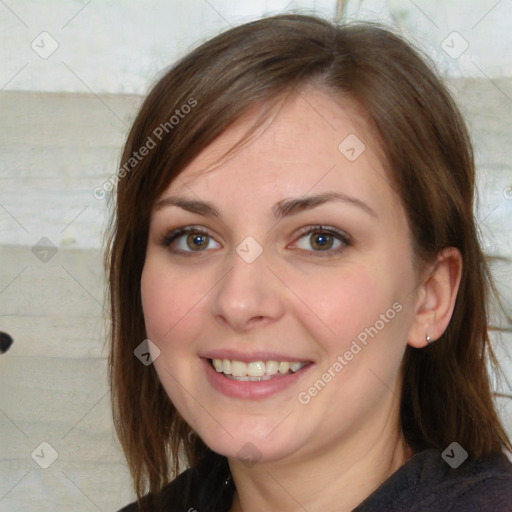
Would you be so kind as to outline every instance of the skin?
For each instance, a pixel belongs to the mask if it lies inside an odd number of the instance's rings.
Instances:
[[[246,133],[258,113],[257,109],[238,121],[207,148],[172,182],[160,199],[176,196],[213,203],[222,218],[191,212],[177,206],[162,205],[154,209],[141,284],[147,335],[162,351],[153,364],[166,391],[183,418],[213,450],[228,457],[237,489],[231,510],[248,512],[264,510],[295,511],[352,510],[413,454],[401,436],[399,417],[400,366],[406,346],[424,347],[427,334],[435,340],[444,332],[452,312],[461,272],[460,254],[454,249],[447,249],[418,278],[406,216],[379,157],[378,146],[355,104],[318,89],[306,89],[288,99],[272,122],[227,160],[218,158]],[[230,349],[243,352],[276,351],[312,363],[293,385],[280,392],[259,400],[228,397],[210,385],[200,356],[214,349]],[[397,302],[402,308],[336,375],[307,405],[298,400],[299,393],[306,392],[349,348],[359,334],[378,320]],[[331,201],[275,221],[271,210],[278,201],[330,192],[345,194],[363,202],[373,213],[349,201]],[[162,241],[170,230],[187,225],[199,226],[211,236],[200,251],[191,250],[186,234],[167,247]],[[322,250],[316,242],[323,229],[306,235],[307,229],[319,224],[349,235],[349,245],[332,238],[332,248]],[[350,134],[355,134],[367,147],[357,159],[350,162],[337,146]],[[253,263],[247,263],[235,250],[250,235],[264,250]],[[240,459],[240,450],[250,442],[258,463],[249,465]]]

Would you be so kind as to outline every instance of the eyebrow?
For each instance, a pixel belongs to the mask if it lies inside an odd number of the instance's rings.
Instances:
[[[331,192],[297,198],[290,198],[282,200],[275,204],[272,210],[275,219],[279,220],[285,217],[297,214],[303,211],[308,210],[329,202],[340,201],[350,205],[358,207],[368,214],[376,218],[377,214],[371,207],[361,200],[357,198],[344,193]],[[221,215],[212,203],[199,200],[195,200],[177,196],[170,196],[160,200],[155,204],[154,209],[159,210],[164,207],[175,206],[179,207],[190,212],[205,216],[212,216],[220,219]]]

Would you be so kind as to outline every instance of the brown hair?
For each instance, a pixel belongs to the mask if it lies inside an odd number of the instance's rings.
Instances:
[[[180,454],[193,466],[207,449],[199,440],[187,436],[190,430],[165,394],[153,366],[144,366],[134,355],[134,350],[146,337],[141,301],[140,280],[145,257],[151,211],[156,199],[179,173],[209,144],[256,103],[269,104],[308,84],[351,97],[361,106],[380,141],[392,181],[404,205],[415,244],[415,255],[420,262],[431,262],[442,248],[455,247],[461,252],[464,264],[459,292],[451,322],[439,341],[421,350],[407,346],[402,368],[401,423],[404,437],[415,452],[431,446],[443,450],[455,439],[474,458],[512,448],[493,404],[486,364],[487,358],[499,369],[488,339],[488,300],[493,284],[479,243],[473,213],[475,173],[471,143],[463,119],[446,89],[425,62],[410,45],[386,29],[369,23],[339,26],[312,16],[280,15],[235,27],[198,47],[165,73],[147,96],[130,131],[121,160],[135,164],[120,175],[106,262],[109,279],[112,323],[109,365],[114,421],[139,497],[149,491],[157,493],[180,469]],[[157,143],[143,159],[130,160],[150,139]],[[189,113],[171,121],[177,110]],[[195,103],[193,111],[181,107]]]

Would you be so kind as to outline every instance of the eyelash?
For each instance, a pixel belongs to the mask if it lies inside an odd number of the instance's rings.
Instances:
[[[321,225],[314,225],[307,228],[299,234],[297,241],[309,235],[316,233],[321,234],[325,234],[334,238],[342,243],[341,247],[332,250],[328,249],[324,251],[304,250],[317,256],[324,257],[335,255],[352,245],[352,240],[348,235],[333,228]],[[194,234],[206,236],[213,239],[207,231],[197,226],[184,226],[168,232],[164,237],[161,242],[163,246],[170,248],[171,244],[184,235]],[[179,249],[171,249],[172,252],[188,255],[205,252],[203,250],[192,251],[192,250],[186,251]]]

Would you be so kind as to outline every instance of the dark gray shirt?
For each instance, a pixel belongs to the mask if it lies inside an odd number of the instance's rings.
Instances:
[[[499,454],[476,460],[467,459],[458,467],[454,469],[441,457],[441,452],[435,449],[428,449],[416,454],[385,481],[352,512],[512,512],[512,465],[505,455]],[[145,498],[146,502],[152,501],[149,510],[156,512],[227,512],[231,506],[234,488],[226,458],[213,453],[196,467],[186,471],[164,488],[159,499],[151,496]],[[138,504],[134,503],[123,508],[120,512],[139,512]],[[338,500],[342,503],[343,496]]]

